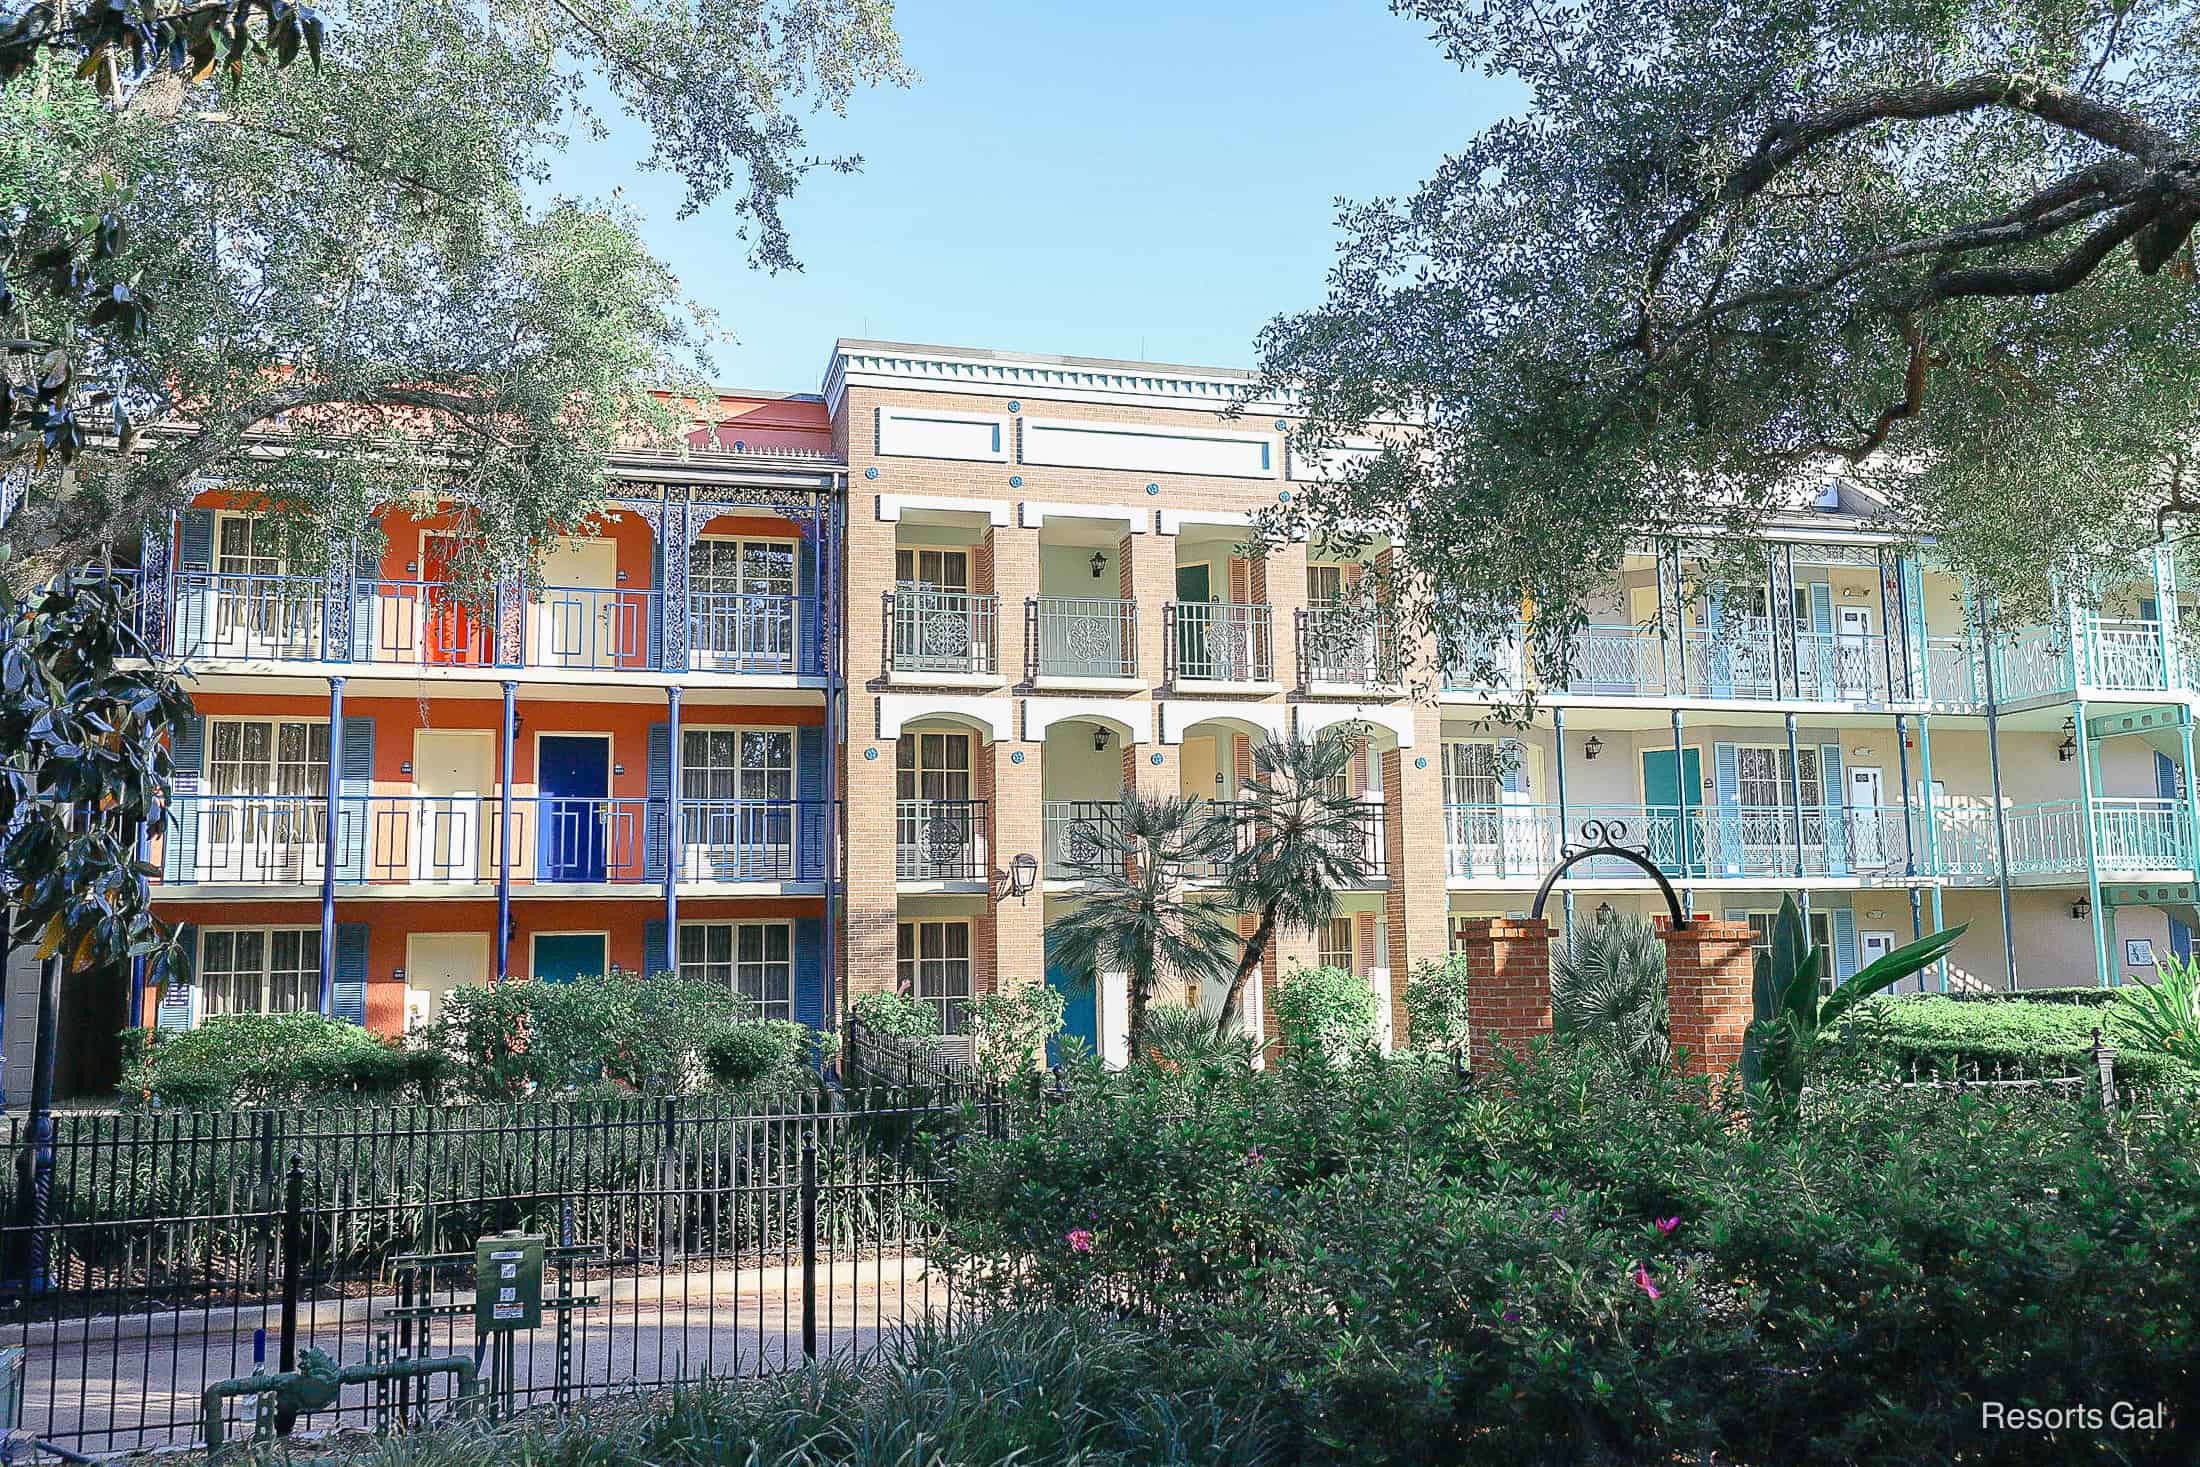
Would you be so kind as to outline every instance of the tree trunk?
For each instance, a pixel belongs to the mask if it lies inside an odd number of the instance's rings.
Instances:
[[[1253,973],[1258,970],[1277,927],[1278,904],[1273,902],[1263,907],[1259,921],[1253,934],[1248,939],[1217,1019],[1218,1036],[1232,1014],[1237,1011],[1243,992]]]
[[[1142,1053],[1150,996],[1151,979],[1140,981],[1137,975],[1132,974],[1128,986],[1128,1014],[1127,1063],[1136,1063]]]

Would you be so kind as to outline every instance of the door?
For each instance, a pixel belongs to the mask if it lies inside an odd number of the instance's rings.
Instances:
[[[1046,1061],[1050,1067],[1061,1064],[1064,1060],[1062,1039],[1073,1038],[1081,1041],[1083,1055],[1096,1056],[1099,1052],[1099,1034],[1097,988],[1089,973],[1078,972],[1050,963],[1046,970],[1046,983],[1062,995],[1064,1003],[1063,1028],[1061,1035],[1048,1041]]]
[[[1859,971],[1894,951],[1897,945],[1897,935],[1891,931],[1867,931],[1859,933]],[[1889,992],[1924,992],[1924,973],[1899,981]]]
[[[212,634],[203,650],[212,655],[243,658],[307,658],[319,655],[323,585],[316,577],[292,575],[280,530],[270,521],[256,516],[224,512],[217,518],[213,583],[208,593],[211,602],[203,616]]]
[[[610,740],[606,735],[543,735],[537,745],[539,790],[538,879],[545,882],[600,882],[606,879],[610,810],[609,806]]]
[[[1187,736],[1182,743],[1180,758],[1180,791],[1183,796],[1214,800],[1227,799],[1227,793],[1220,774],[1219,740],[1210,736]]]
[[[408,934],[406,950],[406,1033],[410,1033],[440,1017],[445,996],[453,989],[464,986],[483,986],[489,979],[489,938],[487,933],[454,932]]]
[[[897,548],[893,626],[895,666],[955,673],[990,673],[992,636],[979,636],[976,621],[977,603],[972,599],[968,551],[956,549]]]
[[[1674,750],[1651,750],[1641,754],[1645,813],[1645,835],[1652,861],[1669,874],[1704,875],[1705,850],[1701,834],[1704,799],[1698,747],[1686,747],[1680,765],[1680,780],[1676,780]],[[1684,847],[1681,779],[1685,780],[1687,833]]]
[[[1233,679],[1226,674],[1234,661],[1226,655],[1231,640],[1226,632],[1218,639],[1213,623],[1215,614],[1209,607],[1212,586],[1210,566],[1205,563],[1179,564],[1175,570],[1177,649],[1177,676],[1195,680],[1249,680],[1249,674]],[[1210,649],[1219,646],[1225,650],[1220,667]]]
[[[291,884],[320,879],[324,859],[327,812],[328,724],[324,721],[236,719],[222,718],[207,722],[206,794],[179,810],[179,817],[194,820],[198,844],[193,873],[199,880],[261,884]]]
[[[682,744],[682,875],[688,880],[786,880],[795,876],[793,732],[786,729],[685,729]]]
[[[1838,697],[1850,701],[1869,701],[1873,691],[1873,616],[1870,606],[1844,604],[1837,608],[1836,671]]]
[[[544,556],[542,566],[543,591],[537,602],[533,643],[534,666],[610,668],[621,665],[622,647],[630,640],[638,657],[640,628],[626,628],[616,587],[616,546],[608,540],[561,538]]]
[[[536,980],[546,982],[570,982],[579,977],[604,975],[607,971],[607,935],[600,933],[540,933],[533,937],[531,971]]]
[[[494,857],[484,835],[496,816],[492,791],[497,784],[494,739],[488,731],[421,730],[415,732],[413,762],[415,795],[409,816],[413,880],[427,882],[473,882],[491,879]],[[370,833],[377,866],[386,866],[394,853],[387,848],[399,837],[376,822]]]
[[[1874,868],[1886,865],[1890,844],[1884,800],[1883,771],[1880,767],[1851,767],[1848,772],[1848,816],[1851,826],[1851,853],[1855,868]]]
[[[459,547],[458,537],[446,534],[424,534],[421,549],[421,628],[419,654],[421,661],[442,665],[480,665],[487,662],[483,624],[452,590]]]
[[[690,650],[696,666],[756,671],[791,671],[796,662],[796,547],[792,541],[705,537],[695,545],[690,558]]]

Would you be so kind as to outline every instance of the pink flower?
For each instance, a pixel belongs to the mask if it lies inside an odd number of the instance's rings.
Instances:
[[[1567,1211],[1562,1207],[1552,1209],[1550,1216],[1550,1221],[1554,1223],[1562,1223],[1565,1219]]]
[[[1661,1234],[1669,1236],[1677,1229],[1681,1221],[1679,1215],[1656,1219],[1654,1225]]]
[[[1088,1229],[1078,1228],[1068,1232],[1065,1237],[1065,1241],[1074,1253],[1091,1253],[1094,1245],[1094,1234]]]
[[[1639,1262],[1634,1272],[1634,1280],[1651,1300],[1656,1300],[1661,1297],[1661,1292],[1653,1280],[1646,1266]]]

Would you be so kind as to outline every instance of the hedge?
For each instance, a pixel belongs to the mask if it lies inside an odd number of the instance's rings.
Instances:
[[[1889,1060],[1898,1068],[1922,1067],[1933,1073],[2016,1071],[2027,1078],[2093,1074],[2095,1065],[2092,1049],[2096,1030],[2112,1049],[2117,1078],[2130,1084],[2162,1084],[2200,1080],[2200,1073],[2169,1057],[2141,1048],[2115,1009],[2059,998],[2030,1003],[2017,998],[1992,1003],[1934,995],[1874,999],[1861,1006],[1839,1033],[1843,1048],[1852,1055]]]

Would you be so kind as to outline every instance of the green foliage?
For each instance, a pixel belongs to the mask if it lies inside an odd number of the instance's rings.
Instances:
[[[2123,1020],[2123,1028],[2148,1049],[2200,1069],[2200,965],[2166,954],[2159,963],[2157,983],[2128,985],[2118,990],[2123,999],[2117,1015]]]
[[[1248,1071],[1264,1045],[1258,1037],[1246,1033],[1233,1015],[1216,1016],[1203,1009],[1189,1006],[1165,1005],[1156,1007],[1148,1017],[1142,1046],[1133,1052],[1134,1060],[1159,1072],[1196,1079],[1218,1071],[1237,1073]]]
[[[2033,1005],[2061,1004],[2082,1007],[2104,1007],[2120,1002],[2120,990],[2088,984],[2083,986],[2029,988],[2014,990],[1951,991],[1941,996],[1960,1002],[1981,1004],[2010,1003]]]
[[[583,976],[565,984],[523,979],[482,987],[460,987],[446,996],[441,1017],[422,1042],[450,1058],[453,1076],[469,1099],[507,1101],[599,1084],[652,1093],[678,1093],[695,1087],[704,1072],[704,1045],[745,1014],[743,1001],[720,986],[661,977],[650,979],[615,969],[610,974]]]
[[[126,1105],[202,1109],[253,1108],[343,1097],[430,1103],[439,1096],[447,1068],[441,1054],[404,1049],[346,1021],[304,1013],[219,1015],[185,1031],[135,1029],[124,1032],[125,1065],[120,1097]]]
[[[871,1032],[896,1038],[913,1039],[927,1038],[939,1033],[939,1011],[935,1005],[894,989],[858,995],[850,1006],[855,1016]]]
[[[40,592],[19,601],[0,575],[0,885],[11,889],[11,926],[1,947],[36,941],[42,955],[61,954],[71,972],[143,957],[148,983],[161,984],[187,973],[187,958],[170,930],[153,916],[147,880],[156,872],[136,854],[139,829],[158,826],[169,806],[172,769],[164,735],[191,711],[188,697],[161,661],[149,655],[118,584],[92,570],[60,576]]]
[[[1832,959],[1829,951],[1809,943],[1795,899],[1786,896],[1775,920],[1769,949],[1756,954],[1752,989],[1753,1017],[1745,1038],[1740,1064],[1741,1079],[1791,1100],[1800,1095],[1824,1031],[1829,1030],[1861,1002],[1939,961],[1962,935],[1968,924],[1944,930],[1882,956],[1821,997],[1821,979]]]
[[[1084,1085],[962,1149],[950,1248],[935,1251],[987,1310],[1037,1309],[1165,1322],[1181,1353],[1171,1380],[1245,1382],[1275,1423],[1274,1460],[1317,1464],[1775,1462],[1797,1467],[1910,1467],[1931,1461],[2107,1461],[2130,1440],[2089,1433],[2014,1441],[1981,1430],[1978,1401],[2175,1400],[2200,1351],[2183,1322],[2200,1302],[2200,1159],[2190,1146],[2191,1098],[2167,1097],[2165,1113],[2110,1118],[2086,1101],[1836,1086],[1814,1090],[1811,1127],[1768,1124],[1715,1103],[1708,1082],[1624,1069],[1595,1051],[1552,1048],[1463,1093],[1447,1066],[1412,1057],[1209,1078],[1195,1089],[1141,1070]]]
[[[1064,1031],[1065,996],[1046,983],[1026,981],[976,999],[972,1006],[974,1058],[980,1073],[991,1081],[1004,1084],[1031,1078],[1044,1064],[1048,1044]]]
[[[2164,1054],[2149,1052],[2122,1003],[2105,1009],[2065,1002],[1966,1002],[1947,996],[1879,997],[1861,1005],[1838,1027],[1839,1049],[1883,1070],[1972,1077],[2000,1072],[2027,1077],[2092,1076],[2097,1070],[2092,1048],[2097,1031],[2114,1052],[2115,1073],[2124,1083],[2157,1084],[2200,1078],[2200,1070]]]
[[[1396,0],[1474,87],[1499,86],[1510,100],[1478,135],[1432,145],[1428,179],[1409,194],[1346,206],[1325,302],[1263,333],[1264,389],[1302,393],[1306,450],[1375,438],[1389,447],[1296,492],[1276,529],[1365,538],[1367,526],[1399,527],[1393,577],[1479,682],[1502,694],[1505,646],[1524,602],[1533,605],[1530,660],[1563,667],[1567,640],[1600,604],[1630,542],[1709,527],[1738,548],[1830,474],[1995,586],[2004,614],[2038,614],[2058,573],[2076,584],[2114,555],[2157,541],[2156,511],[2193,512],[2185,466],[2200,429],[2191,344],[2200,332],[2189,232],[2200,211],[2200,178],[2148,194],[2151,157],[2189,154],[2200,131],[2200,12],[2187,0],[2140,3],[1747,5],[1676,0]]]
[[[1294,966],[1285,973],[1272,1000],[1287,1056],[1339,1061],[1376,1044],[1378,1009],[1376,996],[1369,982],[1345,969],[1327,966],[1308,968]]]
[[[1408,980],[1405,996],[1408,1044],[1417,1049],[1463,1050],[1469,1039],[1468,971],[1464,955],[1450,954],[1440,960],[1427,960],[1416,966]]]
[[[1554,950],[1551,969],[1551,997],[1554,1034],[1568,1041],[1603,1048],[1637,1069],[1665,1065],[1670,1049],[1664,946],[1648,919],[1624,913],[1610,920],[1577,925],[1571,937]]]
[[[701,1044],[701,1058],[705,1072],[714,1084],[731,1090],[748,1091],[796,1066],[806,1047],[802,1041],[808,1030],[802,1025],[781,1021],[733,1022],[708,1033]]]

